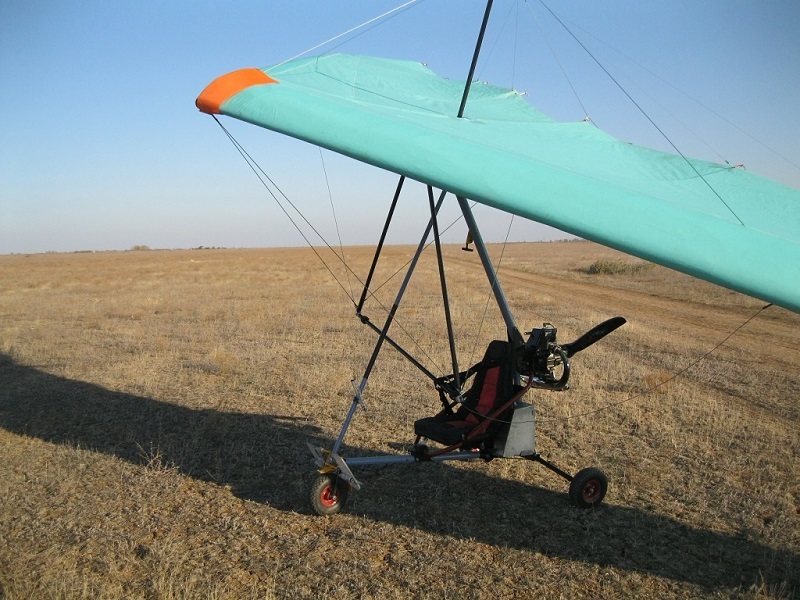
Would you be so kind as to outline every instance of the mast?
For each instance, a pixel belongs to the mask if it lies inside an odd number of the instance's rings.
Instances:
[[[485,32],[488,22],[493,2],[493,0],[488,0],[484,14],[482,23],[476,44],[470,68],[461,102],[457,116],[458,118],[462,118],[466,104],[471,84],[475,71],[483,40]]]
[[[475,244],[496,301],[503,317],[507,330],[509,340],[518,344],[522,341],[522,337],[518,329],[492,263],[486,246],[468,203],[466,199],[459,196],[458,201],[472,238]],[[457,117],[462,119],[481,48],[485,32],[491,11],[493,0],[487,0],[486,8],[478,37],[465,87]]]

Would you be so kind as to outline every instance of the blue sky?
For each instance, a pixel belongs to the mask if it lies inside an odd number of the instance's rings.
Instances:
[[[193,100],[213,78],[237,68],[276,64],[398,5],[401,1],[340,2],[331,0],[278,2],[124,2],[3,0],[0,11],[0,253],[117,249],[143,244],[154,248],[287,246],[304,244],[211,118],[196,111]],[[800,4],[797,0],[672,2],[553,0],[547,2],[687,156],[744,164],[750,170],[800,189],[800,65]],[[551,44],[594,122],[619,139],[661,149],[669,147],[537,1],[496,0],[478,71],[480,79],[526,91],[531,102],[555,119],[581,120],[585,115],[549,48]],[[374,243],[397,178],[294,140],[228,119],[225,125],[332,242],[336,241],[324,165],[345,244]],[[336,51],[420,60],[445,77],[465,79],[484,4],[483,0],[425,0],[339,46]],[[425,197],[411,189],[390,242],[415,242],[424,223]],[[489,240],[503,241],[510,218],[483,208],[477,213]],[[531,240],[565,236],[516,218],[510,239]],[[449,241],[462,240],[463,227],[455,227]]]

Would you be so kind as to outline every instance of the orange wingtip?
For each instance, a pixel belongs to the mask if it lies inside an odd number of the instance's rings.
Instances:
[[[247,68],[231,72],[219,77],[206,87],[196,100],[196,105],[199,110],[208,114],[219,114],[222,103],[241,91],[254,85],[277,83],[277,81],[259,69],[253,68]]]

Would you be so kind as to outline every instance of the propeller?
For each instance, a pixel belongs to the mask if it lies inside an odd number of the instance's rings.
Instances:
[[[560,346],[568,358],[590,346],[626,323],[626,319],[620,316],[618,316],[607,320],[593,328],[572,342]]]

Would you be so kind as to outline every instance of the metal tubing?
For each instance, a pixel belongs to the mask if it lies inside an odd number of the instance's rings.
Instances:
[[[401,176],[396,189],[376,250],[368,275],[365,282],[361,297],[356,308],[356,313],[360,314],[369,292],[369,288],[380,255],[383,247],[388,230],[390,224],[405,180],[405,176]]]
[[[403,464],[416,462],[416,458],[408,454],[404,455],[388,455],[357,457],[351,457],[346,459],[347,464],[352,467],[369,466],[375,466],[391,464]]]
[[[360,400],[357,394],[353,398],[349,410],[333,448],[331,454],[338,454],[339,451],[343,442],[351,421],[354,415]],[[366,379],[362,379],[360,386],[365,386],[366,382]],[[364,391],[362,387],[360,391]]]
[[[540,454],[536,452],[536,454],[524,457],[527,459],[532,460],[538,462],[543,465],[550,470],[559,475],[568,481],[572,482],[573,476],[566,472],[561,469],[552,463],[542,458]]]
[[[403,464],[416,462],[420,462],[414,456],[410,455],[384,455],[364,457],[352,457],[346,459],[346,464],[352,467],[363,466],[375,466],[391,464]],[[450,452],[450,453],[434,456],[430,460],[435,462],[454,461],[452,460],[470,461],[483,460],[479,452]]]
[[[467,461],[471,461],[484,460],[480,453],[476,452],[452,452],[432,457],[430,460],[434,462],[440,462],[456,460]]]
[[[421,255],[425,248],[427,239],[433,226],[433,221],[429,220],[428,224],[420,241],[401,285],[380,334],[364,374],[363,386],[359,389],[363,392],[364,387],[373,367],[386,336],[415,269]],[[442,191],[439,199],[435,207],[434,213],[437,214],[443,203],[446,192]]]
[[[487,3],[481,27],[474,52],[470,68],[457,117],[462,118],[476,67],[481,47],[491,10],[493,0],[488,0]]]
[[[517,327],[493,265],[469,204],[465,198],[458,196],[457,198],[464,217],[490,283],[498,306],[500,310],[507,328],[509,341],[522,342],[522,337]]]
[[[407,272],[388,315],[372,353],[358,388],[358,393],[354,395],[349,411],[332,450],[331,454],[338,454],[360,399],[359,394],[363,392],[382,346],[400,303],[426,244],[427,239],[430,234],[433,224],[430,220],[419,243]],[[443,203],[446,192],[442,191],[433,213],[437,214]]]
[[[423,365],[407,351],[403,348],[394,340],[390,336],[386,335],[384,340],[388,343],[413,365],[434,382],[435,382],[438,377]],[[361,318],[362,322],[379,334],[381,333],[381,330],[366,317],[362,315]]]
[[[452,367],[456,386],[460,394],[461,387],[456,348],[454,338],[453,324],[450,309],[441,245],[438,226],[438,220],[436,214],[432,186],[427,186],[431,216],[440,280],[445,316]]]

